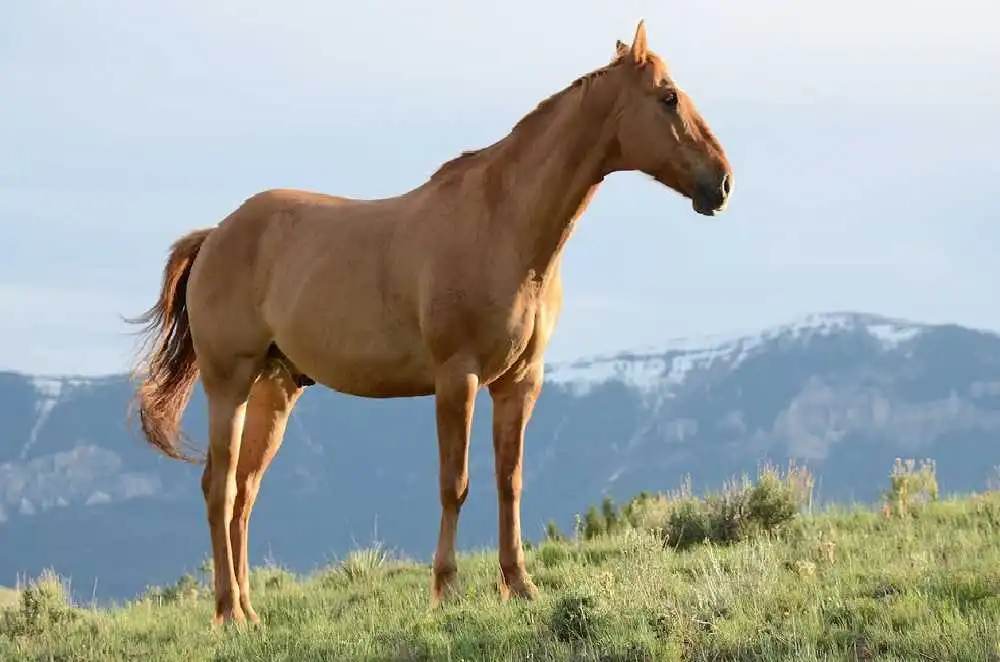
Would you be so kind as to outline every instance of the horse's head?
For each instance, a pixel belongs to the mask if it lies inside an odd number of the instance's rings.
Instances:
[[[617,41],[615,57],[607,72],[607,79],[614,81],[616,134],[616,143],[609,169],[621,171],[637,170],[645,173],[691,200],[694,211],[711,217],[725,208],[733,186],[733,174],[723,148],[689,96],[680,89],[662,59],[648,48],[644,22],[640,21],[631,46]]]

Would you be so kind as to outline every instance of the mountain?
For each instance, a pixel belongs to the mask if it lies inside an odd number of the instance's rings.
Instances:
[[[806,463],[819,475],[818,494],[824,500],[877,499],[895,456],[935,458],[945,491],[981,490],[1000,461],[1000,335],[953,325],[930,325],[854,313],[816,314],[753,335],[666,342],[660,347],[549,365],[544,389],[527,434],[522,511],[526,538],[537,539],[549,518],[569,529],[573,515],[608,494],[621,501],[641,491],[672,489],[689,473],[697,490],[716,487],[731,475],[753,470],[762,461]],[[71,577],[75,592],[87,598],[123,598],[196,568],[210,548],[199,484],[200,468],[162,458],[126,427],[125,412],[133,388],[125,376],[95,378],[43,377],[0,372],[0,584],[13,584],[18,573],[35,574],[48,565]],[[292,416],[285,442],[265,480],[254,516],[250,551],[254,564],[268,557],[303,572],[377,539],[413,557],[430,559],[439,518],[433,403],[430,398],[370,400],[341,395],[319,386],[309,388]],[[494,545],[497,536],[489,400],[484,390],[477,401],[470,463],[471,487],[460,525],[459,544],[464,548]],[[205,439],[205,401],[198,390],[183,422],[193,439]]]

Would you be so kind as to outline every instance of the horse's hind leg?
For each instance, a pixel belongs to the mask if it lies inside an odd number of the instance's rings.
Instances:
[[[244,614],[239,603],[239,592],[229,531],[233,516],[237,492],[237,465],[239,458],[243,426],[250,390],[262,366],[263,359],[243,357],[226,362],[224,367],[215,362],[203,361],[201,367],[203,384],[208,405],[209,429],[208,459],[211,469],[207,466],[203,485],[206,495],[206,507],[212,545],[215,582],[215,624],[230,621],[244,621]]]
[[[231,544],[234,554],[234,565],[242,610],[247,619],[257,624],[260,620],[251,605],[249,579],[248,544],[248,528],[252,510],[261,485],[261,480],[282,442],[289,416],[303,390],[287,370],[279,368],[270,375],[263,376],[254,384],[249,397],[236,476],[237,492],[233,518],[230,526]]]

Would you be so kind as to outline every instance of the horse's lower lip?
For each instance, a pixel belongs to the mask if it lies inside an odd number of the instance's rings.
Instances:
[[[716,215],[721,210],[708,206],[702,205],[695,201],[692,205],[693,209],[699,214],[711,217]]]

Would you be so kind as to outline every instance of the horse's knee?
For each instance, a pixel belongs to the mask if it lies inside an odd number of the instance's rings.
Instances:
[[[464,504],[467,498],[469,490],[469,479],[468,472],[465,472],[460,475],[443,477],[440,493],[441,504],[444,508],[457,510],[461,508]]]

